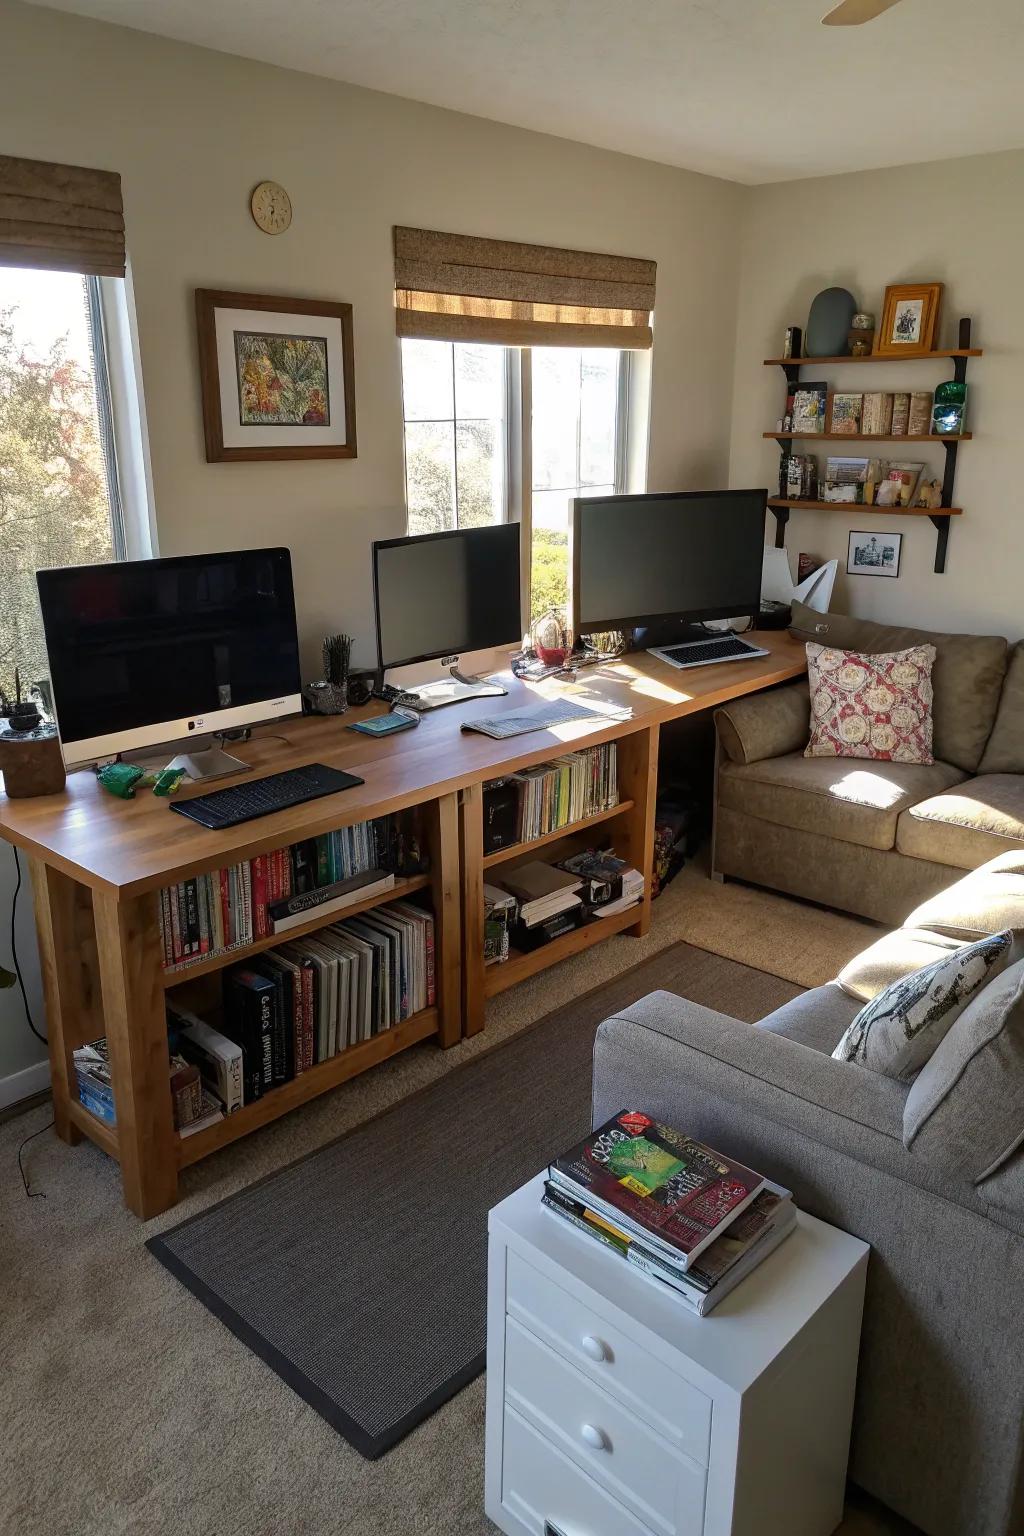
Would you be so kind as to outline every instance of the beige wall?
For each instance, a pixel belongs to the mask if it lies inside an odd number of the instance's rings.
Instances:
[[[722,481],[727,465],[738,225],[742,187],[154,37],[0,0],[0,146],[8,153],[111,167],[122,174],[149,423],[160,552],[287,542],[292,547],[307,665],[315,662],[315,636],[341,628],[356,633],[364,659],[372,632],[368,545],[372,538],[404,533],[399,351],[393,329],[391,226],[400,223],[639,255],[658,260],[658,342],[654,361],[650,480],[653,488]],[[207,465],[203,453],[192,304],[195,286],[331,297],[353,303],[359,458],[354,462]],[[264,176],[288,188],[296,211],[290,232],[271,239],[257,230],[248,213],[248,192]]]
[[[0,146],[1,152],[117,169],[122,175],[149,426],[159,546],[162,553],[286,543],[292,548],[306,667],[317,667],[319,635],[342,628],[357,635],[356,660],[371,660],[370,541],[405,531],[399,365],[392,304],[391,226],[400,223],[656,258],[659,271],[649,478],[652,489],[724,483],[727,470],[741,187],[717,180],[104,25],[0,0]],[[353,462],[207,465],[203,450],[192,298],[196,286],[335,298],[353,303],[359,458]],[[286,185],[296,210],[290,232],[272,239],[258,232],[247,211],[250,188],[263,177]],[[13,993],[0,994],[0,1080],[37,1058]],[[0,908],[9,897],[6,867],[0,867]]]
[[[895,619],[935,627],[1024,635],[1024,478],[1021,457],[1021,400],[1024,381],[1024,292],[1020,275],[1024,230],[1024,150],[1008,153],[747,189],[738,311],[730,482],[777,485],[778,451],[760,438],[782,415],[785,384],[781,370],[761,367],[763,357],[780,355],[785,327],[804,323],[814,294],[831,283],[847,287],[863,307],[879,316],[886,284],[917,279],[945,282],[941,346],[956,345],[957,319],[973,316],[975,342],[987,355],[968,364],[969,424],[976,437],[960,449],[956,498],[965,515],[952,525],[946,575],[933,573],[935,530],[927,519],[848,513],[792,513],[787,547],[839,559],[844,573],[850,528],[894,529],[905,534],[899,580],[842,576],[834,606],[868,617]],[[947,375],[938,364],[850,366],[831,375],[840,388],[931,388]],[[879,445],[880,452],[928,461],[941,473],[942,449]]]

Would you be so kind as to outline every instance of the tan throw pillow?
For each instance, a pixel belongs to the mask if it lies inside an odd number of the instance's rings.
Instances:
[[[970,1001],[1009,959],[1014,935],[1008,930],[965,946],[893,983],[858,1012],[832,1054],[835,1060],[853,1062],[892,1078],[909,1081],[923,1068]]]
[[[922,645],[900,652],[866,655],[810,643],[806,644],[811,702],[811,734],[804,756],[846,757],[919,764],[932,764],[932,691],[931,674],[936,652],[932,645]]]
[[[919,928],[903,928],[890,932],[853,958],[840,972],[836,979],[839,986],[846,994],[861,1003],[869,1002],[890,986],[924,967],[944,958],[971,942],[971,938],[955,938]]]

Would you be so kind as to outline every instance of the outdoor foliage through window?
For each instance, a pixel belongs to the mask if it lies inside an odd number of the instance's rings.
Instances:
[[[506,519],[506,351],[503,347],[405,339],[402,350],[408,528],[412,535],[484,526]]]
[[[37,568],[108,561],[114,556],[109,493],[98,425],[95,374],[91,350],[86,282],[80,275],[0,268],[0,593],[0,686],[7,695],[13,694],[15,667],[20,670],[23,691],[49,674],[35,582]]]

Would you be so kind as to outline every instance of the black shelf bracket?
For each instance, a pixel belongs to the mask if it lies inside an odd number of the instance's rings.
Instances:
[[[945,570],[946,558],[951,518],[947,515],[932,514],[930,519],[937,531],[934,570],[935,574],[943,574]]]
[[[790,509],[786,507],[771,506],[770,509],[776,521],[775,548],[785,548],[786,530],[790,515]]]

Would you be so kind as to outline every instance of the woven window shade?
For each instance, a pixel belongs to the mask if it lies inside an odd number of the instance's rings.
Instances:
[[[645,349],[652,346],[651,315],[655,300],[656,262],[645,260],[398,227],[394,230],[396,327],[399,336],[497,343],[516,346],[585,346]]]
[[[102,276],[125,276],[125,239],[120,177],[117,173],[0,155],[0,265],[73,271]]]

